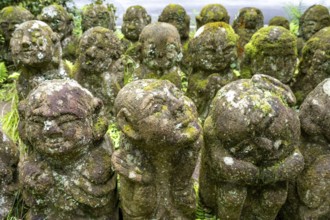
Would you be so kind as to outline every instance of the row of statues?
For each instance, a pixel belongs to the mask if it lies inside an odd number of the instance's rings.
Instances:
[[[166,22],[166,18],[176,19],[165,14],[179,8],[177,15],[186,24],[187,16],[183,7],[168,6],[158,21],[153,24],[141,6],[127,9],[146,19],[145,26],[134,29],[129,25],[123,25],[123,31],[136,37],[133,43],[127,37],[119,39],[113,31],[114,23],[107,19],[107,27],[98,26],[84,29],[95,18],[104,18],[108,12],[90,13],[89,19],[82,25],[84,32],[75,46],[77,52],[74,67],[70,70],[63,60],[66,44],[60,39],[69,39],[56,33],[55,29],[61,25],[49,25],[42,21],[28,19],[14,28],[9,43],[11,59],[21,73],[16,85],[19,98],[19,136],[26,146],[26,152],[19,153],[14,143],[3,133],[1,143],[1,190],[0,217],[7,215],[14,201],[14,193],[21,190],[24,203],[29,207],[25,219],[194,219],[196,207],[193,174],[199,173],[199,205],[221,219],[298,219],[329,219],[330,211],[329,189],[330,185],[329,168],[330,162],[327,132],[329,120],[328,102],[330,94],[330,83],[328,78],[329,62],[328,56],[330,15],[321,19],[325,27],[303,42],[299,64],[299,40],[285,28],[280,26],[261,27],[249,38],[241,37],[239,27],[251,27],[254,21],[237,20],[233,27],[228,24],[229,17],[217,3],[204,8],[196,18],[198,29],[193,38],[185,38],[181,28]],[[122,134],[119,149],[115,150],[112,141],[106,133],[109,122],[115,122]],[[263,13],[250,7],[241,13],[260,18]],[[57,15],[56,7],[43,9],[44,14],[51,17]],[[318,11],[316,17],[323,16],[316,8],[324,8],[317,4],[306,11]],[[188,84],[186,93],[182,83],[186,77]],[[132,19],[132,27],[140,21]],[[58,32],[64,35],[65,31],[60,28]],[[125,13],[124,21],[130,19]],[[5,26],[0,17],[1,27]],[[137,35],[133,30],[141,31]]]

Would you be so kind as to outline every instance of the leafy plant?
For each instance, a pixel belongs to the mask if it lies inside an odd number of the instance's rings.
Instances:
[[[296,35],[298,35],[299,25],[299,20],[305,10],[306,10],[307,6],[302,2],[304,1],[300,0],[298,5],[295,5],[291,3],[283,7],[288,15],[290,23],[290,31]]]
[[[1,62],[0,65],[0,86],[8,77],[7,71],[8,72],[4,62]]]

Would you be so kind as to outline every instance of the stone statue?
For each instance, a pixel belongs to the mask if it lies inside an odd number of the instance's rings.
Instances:
[[[135,70],[133,78],[136,79],[151,79],[149,78],[165,79],[169,80],[179,88],[181,88],[181,78],[183,75],[180,68],[179,63],[182,58],[182,51],[180,39],[180,36],[176,28],[172,25],[167,23],[161,22],[157,22],[148,25],[143,29],[140,35],[139,43],[139,47],[140,61],[141,65]]]
[[[124,219],[134,219],[138,220],[151,219],[194,219],[194,210],[196,204],[192,177],[197,161],[199,149],[203,143],[201,127],[198,121],[196,109],[192,101],[183,95],[180,90],[167,80],[146,79],[131,82],[120,91],[115,102],[115,107],[117,114],[117,122],[124,136],[119,150],[115,151],[112,157],[113,166],[120,176],[120,195],[123,214]]]
[[[31,12],[24,8],[19,6],[10,6],[3,8],[0,12],[0,39],[2,35],[2,39],[3,38],[0,42],[0,62],[5,62],[7,69],[11,71],[15,69],[13,63],[10,51],[10,40],[15,29],[15,26],[25,21],[31,20],[35,17],[31,14]]]
[[[214,23],[209,23],[198,29],[194,37],[190,41],[188,47],[189,61],[192,68],[192,72],[188,79],[188,83],[187,96],[191,98],[196,105],[199,115],[204,120],[208,112],[209,106],[218,89],[219,89],[226,84],[238,78],[234,73],[235,68],[237,65],[237,51],[236,46],[238,37],[228,23],[220,22],[216,22]]]
[[[55,4],[44,7],[41,12],[37,17],[38,19],[48,24],[52,29],[55,33],[59,34],[60,39],[62,48],[62,58],[67,59],[71,61],[75,61],[76,57],[76,49],[77,39],[72,35],[73,25],[73,17],[65,10],[63,6]]]
[[[12,209],[16,195],[14,194],[18,191],[17,178],[18,180],[17,171],[17,167],[19,156],[18,150],[15,144],[9,139],[7,135],[0,130],[0,219],[6,219],[6,217]]]
[[[82,31],[84,32],[87,30],[92,27],[100,26],[115,31],[116,27],[115,20],[115,15],[113,10],[105,5],[97,3],[93,3],[83,7],[82,14],[82,22],[81,20]]]
[[[107,115],[112,113],[115,98],[119,91],[123,87],[124,81],[124,68],[121,56],[123,52],[123,49],[119,39],[117,37],[111,30],[101,27],[93,27],[84,32],[80,40],[79,47],[79,56],[76,63],[76,68],[77,72],[74,74],[75,79],[84,87],[93,93],[93,95],[99,98],[103,101],[105,107],[105,111]]]
[[[288,30],[279,26],[268,26],[260,29],[253,35],[249,43],[245,45],[245,55],[241,64],[241,73],[244,78],[250,78],[254,74],[265,74],[273,77],[288,85],[292,82],[298,63],[297,48],[296,37]]]
[[[140,34],[143,28],[147,25],[151,23],[151,16],[149,15],[144,7],[137,5],[133,6],[128,7],[124,15],[123,16],[123,21],[122,25],[121,30],[124,36],[123,40],[122,38],[122,43],[123,43],[125,47],[125,51],[133,44],[137,42],[138,42]]]
[[[329,110],[330,106],[330,80],[328,77],[316,87],[306,98],[300,108],[299,115],[301,126],[302,135],[300,148],[305,160],[305,167],[303,171],[297,178],[296,183],[292,183],[290,186],[290,192],[286,203],[282,210],[282,219],[298,220],[311,219],[325,220],[329,219],[330,213],[330,149],[329,145],[330,141],[329,137],[330,133],[330,114]]]
[[[186,12],[186,11],[181,5],[177,4],[168,4],[163,10],[158,19],[159,22],[164,22],[169,23],[176,27],[180,35],[181,43],[183,45],[189,40],[190,24],[190,17]]]
[[[321,5],[312,5],[306,10],[300,18],[299,21],[299,33],[298,44],[298,48],[299,56],[302,52],[302,49],[304,45],[304,43],[308,40],[317,32],[323,28],[326,27],[330,26],[330,16],[329,11],[325,6]]]
[[[244,52],[244,47],[250,40],[253,34],[258,30],[264,26],[264,17],[262,12],[260,9],[253,7],[246,7],[241,9],[240,10],[238,16],[235,18],[232,25],[235,32],[239,37],[238,44],[238,56],[241,60],[242,59]]]
[[[29,92],[41,82],[45,80],[59,78],[63,78],[67,77],[66,71],[60,68],[61,59],[60,54],[60,48],[58,36],[47,24],[41,21],[31,20],[32,21],[27,21],[19,25],[13,33],[13,36],[10,43],[13,60],[20,69],[20,76],[18,80],[17,88],[19,100],[26,98]]]
[[[270,18],[268,25],[271,26],[281,26],[289,30],[290,30],[290,24],[288,20],[284,17],[280,16],[274,16],[271,20]]]
[[[293,90],[297,99],[298,104],[301,104],[307,95],[320,83],[325,79],[329,77],[330,65],[330,27],[326,27],[321,30],[311,37],[306,43],[304,47],[301,59],[298,67],[299,71],[295,81],[292,86],[292,90]]]
[[[255,75],[250,79],[244,79],[233,82],[220,89],[213,101],[210,112],[204,123],[205,147],[202,151],[201,165],[199,183],[201,204],[211,209],[218,219],[254,219],[273,220],[284,203],[287,197],[287,188],[288,180],[293,179],[302,171],[304,164],[303,157],[297,146],[300,133],[298,116],[295,110],[288,107],[295,103],[295,98],[289,87],[281,83],[277,80],[267,75]]]
[[[113,147],[105,134],[108,126],[107,120],[100,116],[102,109],[102,101],[96,98],[86,89],[81,87],[75,80],[47,80],[40,84],[19,105],[20,120],[19,125],[19,135],[28,148],[28,153],[22,156],[19,165],[19,179],[23,194],[23,199],[29,208],[26,218],[27,220],[44,219],[63,219],[67,220],[82,219],[118,219],[118,204],[116,186],[116,175],[111,167],[111,158]]]
[[[204,6],[200,12],[200,14],[196,16],[196,26],[197,30],[202,26],[208,23],[215,22],[222,22],[229,23],[230,17],[226,9],[223,5],[219,4],[209,4],[205,6]]]

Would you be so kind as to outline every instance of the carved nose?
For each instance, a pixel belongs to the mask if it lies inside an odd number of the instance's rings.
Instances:
[[[54,120],[48,121],[48,120],[44,122],[44,126],[43,130],[44,134],[45,134],[52,137],[52,136],[56,136],[60,134],[61,134],[62,130],[61,129],[58,125]]]
[[[23,36],[22,40],[22,44],[23,48],[29,48],[31,44],[31,43],[28,37],[27,36]]]

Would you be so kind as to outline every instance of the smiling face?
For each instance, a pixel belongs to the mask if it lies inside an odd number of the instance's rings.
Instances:
[[[54,54],[54,45],[52,40],[53,32],[49,26],[43,22],[39,21],[27,21],[18,26],[14,32],[10,44],[12,52],[13,59],[16,63],[28,66],[39,66],[51,62]]]
[[[27,97],[25,106],[20,106],[24,112],[24,118],[21,123],[25,125],[23,131],[19,130],[25,136],[36,151],[43,155],[54,156],[65,155],[63,156],[75,155],[85,150],[93,140],[93,124],[92,117],[94,100],[90,92],[82,88],[79,84],[74,81],[56,80],[52,80],[41,84]]]
[[[132,6],[127,9],[127,10],[123,17],[122,32],[126,38],[133,41],[137,41],[141,32],[143,28],[151,22],[151,18],[147,13],[145,9],[141,6]]]
[[[144,143],[145,147],[154,147],[158,146],[167,147],[171,147],[182,146],[196,141],[201,131],[201,128],[198,122],[196,108],[192,101],[188,98],[178,89],[174,85],[168,81],[160,80],[141,80],[130,83],[121,90],[116,99],[116,109],[120,111],[125,108],[129,113],[128,121],[131,121],[132,127],[138,134],[140,140]],[[123,126],[124,132],[125,134],[125,126]]]

